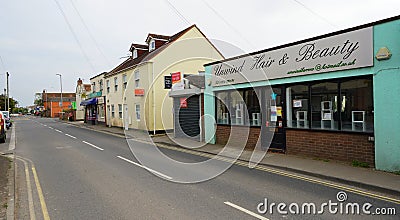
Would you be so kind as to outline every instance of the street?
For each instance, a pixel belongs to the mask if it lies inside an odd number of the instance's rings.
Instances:
[[[279,219],[283,218],[288,219],[398,219],[398,215],[363,215],[331,214],[326,206],[322,214],[283,214],[278,212],[277,203],[292,204],[315,203],[318,211],[322,203],[338,202],[338,192],[344,191],[346,196],[345,202],[363,204],[368,203],[372,204],[371,213],[377,207],[394,208],[396,213],[400,213],[400,204],[368,196],[366,192],[355,193],[316,183],[273,173],[258,169],[252,169],[236,164],[224,173],[208,181],[194,184],[182,184],[169,181],[159,177],[163,172],[159,170],[150,171],[139,163],[131,152],[125,138],[80,128],[48,118],[22,117],[15,120],[15,133],[16,143],[15,154],[17,158],[16,199],[16,219]],[[162,149],[163,152],[180,161],[191,162],[201,161],[208,159],[201,156],[171,149]],[[257,209],[268,207],[272,203],[276,203],[272,214],[269,209],[262,213]],[[150,147],[147,143],[132,140],[137,148]]]

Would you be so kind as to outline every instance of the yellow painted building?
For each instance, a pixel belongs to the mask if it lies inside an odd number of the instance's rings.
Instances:
[[[171,73],[180,72],[183,74],[197,74],[204,69],[203,65],[210,62],[223,59],[223,56],[196,26],[193,25],[174,35],[170,36],[152,34],[148,34],[145,44],[132,44],[130,50],[132,54],[129,58],[105,75],[105,87],[106,102],[110,125],[134,129],[147,130],[153,132],[171,130],[173,129],[173,108],[172,99],[168,95],[169,89],[164,89],[164,76],[170,76]]]

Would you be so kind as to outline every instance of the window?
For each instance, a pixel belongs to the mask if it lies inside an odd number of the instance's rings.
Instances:
[[[108,94],[110,91],[110,81],[108,80],[106,80],[107,92]]]
[[[102,92],[103,90],[103,80],[101,80],[103,79],[99,80],[99,91]]]
[[[286,90],[287,110],[289,114],[287,114],[287,126],[290,127],[305,128],[309,128],[308,120],[309,106],[309,92],[308,85],[294,85],[296,86],[287,87]]]
[[[123,76],[122,74],[123,88],[126,89],[127,85],[127,76],[125,73]]]
[[[92,90],[94,94],[96,91],[96,84],[94,81],[92,84]]]
[[[373,109],[373,84],[371,76],[362,78],[342,79],[334,81],[311,84],[303,84],[286,87],[286,94],[287,126],[293,128],[308,128],[317,129],[338,130],[362,132],[374,132]]]
[[[358,131],[367,132],[365,131],[373,132],[373,100],[372,79],[354,79],[356,80],[351,80],[341,83],[341,106],[342,130]]]
[[[135,87],[136,88],[138,88],[140,85],[140,75],[139,70],[136,70],[134,73]]]
[[[250,122],[245,124],[249,124],[252,126],[261,126],[261,117],[259,100],[257,94],[255,90],[251,89],[249,90],[245,90],[244,93],[244,97],[243,95],[247,108],[249,120],[249,121]]]
[[[256,92],[254,89],[238,90],[237,92],[236,90],[221,92],[216,93],[216,112],[217,124],[247,125],[256,126],[261,126],[261,116],[259,100]]]
[[[118,104],[119,118],[122,118],[122,104]]]
[[[111,117],[114,118],[115,118],[115,108],[113,103],[111,106]]]
[[[339,115],[338,112],[338,83],[327,82],[316,84],[311,86],[311,124],[312,128],[321,129],[328,129],[337,130],[338,128]]]
[[[139,121],[140,121],[140,104],[135,104],[135,108],[136,120]]]
[[[138,49],[134,49],[133,52],[133,59],[137,58],[138,57],[137,50]]]
[[[116,77],[114,77],[114,90],[115,92],[118,91],[118,78]]]
[[[149,44],[149,52],[154,50],[155,48],[155,41],[156,40],[152,39]]]
[[[105,109],[103,103],[102,105],[98,105],[98,117],[102,119],[106,118],[105,117]]]
[[[220,92],[216,94],[216,104],[217,124],[229,124],[229,111],[227,105],[229,105],[229,101],[228,96],[229,96],[229,92]]]

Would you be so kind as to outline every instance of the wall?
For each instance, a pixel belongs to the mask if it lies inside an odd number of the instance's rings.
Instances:
[[[399,42],[400,32],[400,20],[375,26],[375,36],[374,49],[375,53],[380,49],[378,48],[385,46],[389,48],[393,56],[389,60],[381,61],[375,61],[374,86],[374,112],[376,156],[376,168],[380,170],[395,171],[400,171],[400,106],[400,72],[399,68],[400,64],[400,46]]]
[[[329,159],[349,162],[356,161],[368,163],[372,168],[375,163],[374,159],[375,157],[375,152],[374,143],[368,141],[368,134],[347,133],[323,131],[292,130],[291,130],[286,130],[287,152],[288,154],[303,155],[320,159]]]
[[[246,132],[248,128],[244,126],[237,126],[221,125],[217,125],[216,132],[217,136],[216,137],[216,143],[219,144],[223,145],[227,143],[230,137],[232,142],[233,143],[238,142],[242,142],[244,136],[248,136],[244,133]],[[245,148],[248,149],[254,149],[259,138],[260,133],[261,129],[260,127],[250,127],[248,138]],[[230,136],[231,130],[231,129],[235,129],[235,132],[243,133],[243,136]]]

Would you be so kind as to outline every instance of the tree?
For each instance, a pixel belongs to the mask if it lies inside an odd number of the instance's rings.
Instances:
[[[7,102],[7,97],[3,94],[1,94],[0,97],[0,109],[3,111],[7,110],[5,108],[5,102]],[[15,107],[18,103],[19,102],[15,100],[11,97],[10,96],[9,102],[10,106],[9,107],[11,113]]]
[[[43,106],[42,93],[36,93],[35,96],[34,104],[37,106]]]

